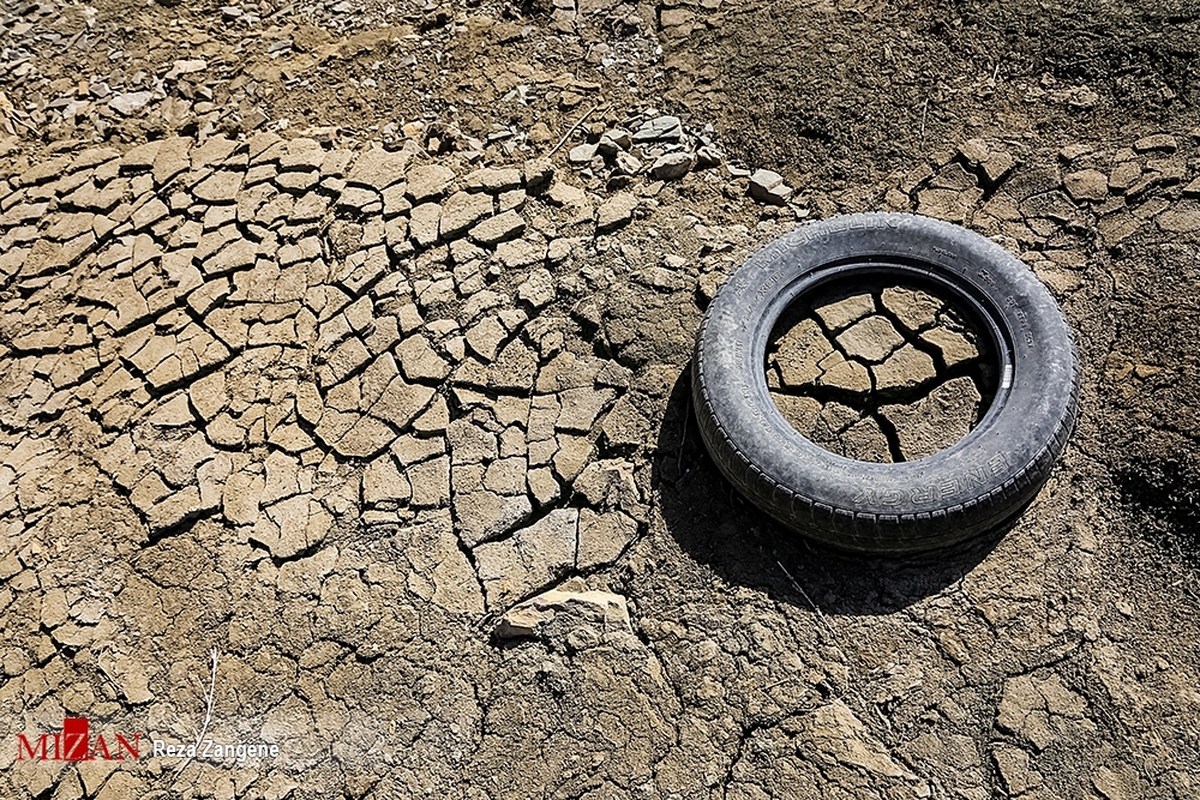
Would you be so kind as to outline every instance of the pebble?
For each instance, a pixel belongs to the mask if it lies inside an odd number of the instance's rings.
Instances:
[[[692,154],[683,152],[675,152],[665,154],[656,159],[650,169],[650,176],[656,180],[673,180],[681,178],[690,171],[695,162],[695,158]]]
[[[632,144],[642,144],[663,141],[679,141],[683,135],[682,124],[680,118],[673,116],[662,116],[643,123],[631,136],[630,139]]]
[[[780,206],[784,206],[794,191],[785,184],[783,176],[776,172],[764,169],[759,169],[749,176],[749,195],[758,202]]]

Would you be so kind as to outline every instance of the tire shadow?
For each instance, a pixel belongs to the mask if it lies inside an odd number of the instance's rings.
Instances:
[[[668,532],[688,555],[711,568],[727,582],[764,591],[774,600],[834,614],[881,615],[899,611],[954,584],[981,562],[1013,526],[1011,522],[992,533],[955,547],[915,556],[875,557],[844,553],[810,541],[786,529],[744,499],[721,474],[705,449],[690,400],[691,365],[687,366],[672,389],[660,429],[652,465],[652,488]]]

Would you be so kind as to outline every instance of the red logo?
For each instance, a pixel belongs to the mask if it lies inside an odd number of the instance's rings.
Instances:
[[[17,734],[17,760],[54,761],[92,761],[98,759],[108,761],[125,761],[127,753],[132,760],[138,760],[141,733],[133,734],[131,738],[119,733],[115,734],[111,747],[103,734],[98,734],[92,739],[89,732],[90,724],[88,718],[64,718],[62,732],[43,733],[32,743],[25,734]]]

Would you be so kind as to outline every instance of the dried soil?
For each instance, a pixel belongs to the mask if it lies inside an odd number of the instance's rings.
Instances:
[[[88,7],[29,4],[0,12],[0,627],[0,794],[7,797],[895,797],[1196,797],[1200,770],[1197,603],[1200,405],[1200,129],[1196,129],[1198,17],[1190,4],[870,3],[570,2],[397,7],[359,0],[320,6],[109,3]],[[849,559],[797,541],[735,495],[703,452],[687,399],[692,338],[715,287],[755,248],[808,219],[875,209],[919,211],[963,224],[994,238],[1033,267],[1062,305],[1077,336],[1084,386],[1078,431],[1044,490],[1006,531],[953,553],[904,560]],[[17,736],[56,732],[66,716],[88,716],[95,731],[144,734],[137,762],[18,761]],[[144,741],[192,742],[202,730],[217,742],[273,742],[280,754],[238,762],[153,755]],[[918,333],[879,292],[862,369],[888,362]],[[956,378],[904,402],[916,434],[887,444],[921,453],[924,412]],[[751,198],[750,170],[776,171],[787,182]],[[880,447],[872,431],[859,429],[850,444]]]

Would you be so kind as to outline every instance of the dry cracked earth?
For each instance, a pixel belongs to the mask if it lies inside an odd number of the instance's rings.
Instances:
[[[558,0],[522,4],[141,4],[112,0],[89,6],[25,2],[0,8],[0,795],[17,798],[965,798],[1195,798],[1200,791],[1198,354],[1200,342],[1200,141],[1196,11],[1126,3],[1058,14],[1025,4],[755,3]],[[802,543],[738,498],[703,452],[688,400],[690,347],[706,302],[749,252],[807,220],[867,209],[916,211],[972,227],[1024,259],[1057,297],[1077,335],[1083,378],[1081,418],[1071,445],[1040,496],[1006,531],[957,551],[905,561],[849,558]],[[918,459],[955,441],[986,409],[992,387],[987,345],[953,306],[915,286],[851,286],[799,309],[782,324],[763,370],[781,410],[799,430],[835,452],[874,462]],[[40,760],[20,745],[85,716],[95,736],[142,735],[138,759]],[[276,746],[250,758],[169,755],[151,746],[208,740]]]

